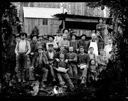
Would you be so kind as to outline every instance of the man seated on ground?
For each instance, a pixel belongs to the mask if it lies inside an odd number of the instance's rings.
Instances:
[[[41,88],[45,87],[45,82],[47,81],[48,73],[48,65],[47,67],[48,63],[48,60],[46,54],[44,50],[42,50],[42,46],[40,44],[38,47],[38,54],[36,58],[34,68],[35,66],[35,71],[37,74],[37,71],[40,77],[41,77],[40,86]]]
[[[53,67],[54,61],[56,56],[56,52],[53,47],[53,44],[49,44],[48,47],[49,47],[47,51],[46,52],[46,57],[47,55],[49,65],[48,65],[50,73],[51,73],[53,83],[55,80],[56,82],[55,75]]]
[[[85,84],[86,86],[87,72],[88,66],[90,59],[88,54],[84,52],[84,49],[82,45],[80,48],[80,53],[78,55],[78,68],[79,66],[78,70],[79,68],[79,73],[81,81],[81,83]]]
[[[70,90],[72,91],[74,89],[74,86],[67,72],[68,71],[68,66],[67,65],[68,64],[68,60],[65,59],[65,55],[64,54],[60,54],[58,59],[56,59],[56,63],[54,64],[54,67],[57,73],[57,76],[60,84],[60,86],[64,86],[65,85],[65,81],[66,81],[66,83],[68,83],[68,86],[69,86]],[[64,80],[66,80],[64,81]]]
[[[66,55],[66,57],[68,61],[69,65],[68,63],[69,69],[69,71],[68,72],[70,77],[72,78],[76,78],[78,74],[77,65],[76,66],[77,60],[77,54],[73,51],[73,47],[69,47],[69,51]]]

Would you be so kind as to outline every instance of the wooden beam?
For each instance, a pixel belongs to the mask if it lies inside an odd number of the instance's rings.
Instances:
[[[70,18],[66,18],[65,21],[69,21],[80,22],[85,22],[92,23],[90,22],[94,23],[98,23],[98,18],[97,20],[95,19],[82,19],[76,18],[74,19]]]

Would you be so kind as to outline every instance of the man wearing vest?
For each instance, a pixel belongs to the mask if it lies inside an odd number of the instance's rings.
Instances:
[[[25,69],[27,65],[27,61],[28,55],[29,54],[31,50],[29,41],[27,41],[26,37],[27,39],[27,34],[25,33],[20,33],[20,40],[17,42],[15,50],[16,55],[17,59],[17,71],[18,81],[21,82],[21,81],[25,82]]]

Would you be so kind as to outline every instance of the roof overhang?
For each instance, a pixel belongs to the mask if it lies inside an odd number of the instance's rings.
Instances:
[[[60,13],[61,13],[64,11],[60,8],[49,8],[35,7],[23,7],[24,17],[25,18],[54,18],[54,15]]]
[[[99,23],[99,19],[101,19],[101,18],[106,20],[107,22],[108,23],[107,19],[108,20],[112,18],[95,17],[91,16],[74,15],[70,14],[61,14],[63,13],[54,15],[56,17],[60,19],[60,20],[64,20],[65,22],[65,26],[66,28],[81,29],[85,29],[92,30],[96,29],[96,25]]]

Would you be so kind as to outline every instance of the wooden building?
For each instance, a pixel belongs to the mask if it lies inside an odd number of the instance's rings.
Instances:
[[[111,18],[99,17],[88,16],[76,15],[69,14],[65,13],[66,14],[55,14],[54,16],[58,18],[64,22],[61,24],[61,25],[63,29],[70,29],[80,31],[81,29],[82,33],[78,32],[76,33],[78,36],[82,34],[86,34],[89,38],[91,36],[92,32],[92,31],[96,30],[96,27],[99,22],[99,18],[100,20],[101,18],[105,20],[106,22],[106,24],[110,24],[111,20]]]
[[[24,15],[24,29],[27,34],[28,32],[28,35],[30,35],[32,31],[35,26],[39,29],[39,33],[42,35],[55,35],[58,30],[59,26],[61,23],[60,19],[59,21],[58,18],[54,18],[53,15],[60,13],[62,13],[62,10],[58,8],[47,8],[31,7],[23,7]]]

